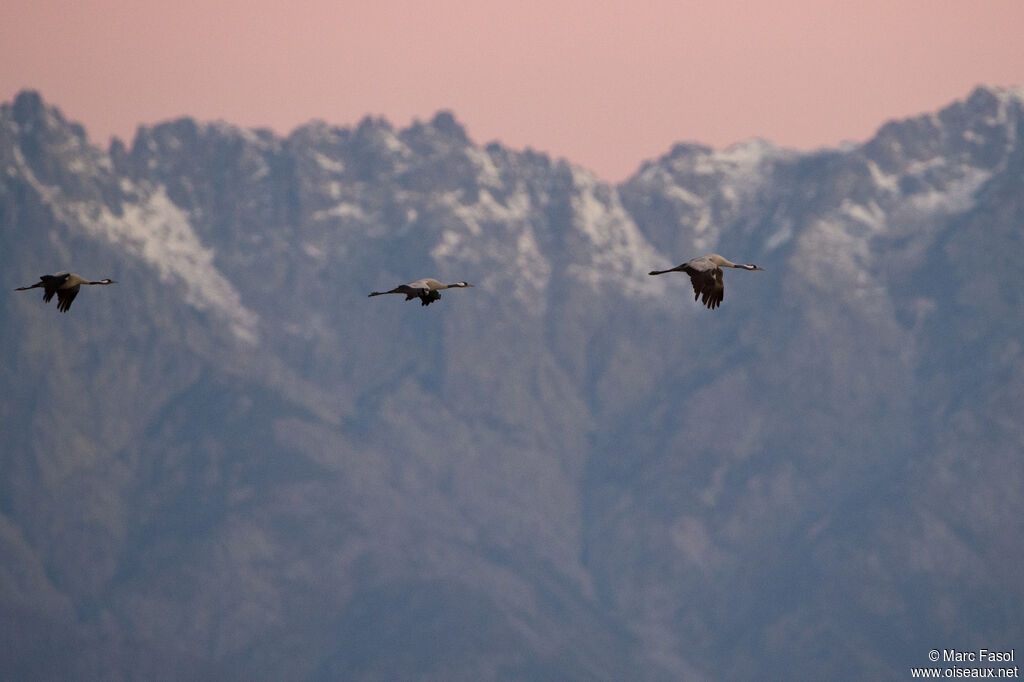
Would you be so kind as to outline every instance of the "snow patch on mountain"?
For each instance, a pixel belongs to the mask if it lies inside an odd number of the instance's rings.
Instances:
[[[62,198],[59,188],[42,184],[27,171],[26,175],[58,218],[67,223],[79,225],[95,235],[102,236],[153,265],[163,283],[184,285],[185,301],[201,310],[210,310],[226,318],[233,334],[247,343],[256,343],[258,316],[242,304],[242,298],[213,263],[214,251],[203,246],[184,214],[167,196],[166,190],[161,186],[151,195],[137,203],[122,205],[122,215],[116,215],[107,207],[95,202],[70,202]]]
[[[203,245],[192,228],[185,213],[170,200],[164,187],[160,187],[138,202],[124,205],[122,215],[116,215],[105,206],[82,203],[74,204],[72,209],[79,223],[90,232],[101,235],[151,264],[163,282],[184,285],[185,300],[199,310],[210,311],[227,319],[235,336],[248,343],[256,343],[258,316],[243,305],[239,294],[226,277],[220,273],[214,262],[215,250]]]
[[[520,234],[516,242],[515,267],[520,276],[516,277],[512,293],[514,298],[537,314],[543,314],[546,308],[547,290],[552,272],[551,262],[542,255],[532,228],[526,227]]]
[[[330,208],[316,211],[312,215],[313,220],[320,221],[336,218],[349,218],[361,221],[367,221],[367,217],[362,207],[355,203],[342,201]]]
[[[895,195],[900,193],[899,178],[896,174],[885,173],[875,161],[868,160],[867,165],[869,172],[874,183],[878,188]]]
[[[734,176],[748,176],[752,173],[756,172],[763,162],[781,155],[784,151],[779,147],[761,138],[752,138],[732,145],[723,150],[713,152],[709,158],[717,170],[726,167],[731,169]]]
[[[314,152],[314,159],[317,165],[323,170],[332,173],[339,174],[343,173],[345,169],[345,165],[342,161],[332,158],[321,152]]]
[[[482,185],[497,188],[502,187],[501,175],[497,167],[486,150],[480,148],[475,146],[467,146],[464,153],[477,171],[477,181]]]
[[[473,204],[461,203],[461,192],[447,192],[437,201],[448,210],[453,219],[449,227],[442,232],[438,243],[431,251],[432,258],[438,263],[448,260],[471,264],[480,268],[479,287],[493,291],[500,291],[517,301],[533,314],[543,314],[545,308],[546,292],[551,276],[551,265],[540,248],[530,220],[532,207],[530,197],[524,192],[513,192],[501,203],[487,189],[480,189]],[[511,240],[507,236],[510,231],[515,235]]]
[[[635,295],[657,296],[664,294],[664,282],[644,276],[651,268],[651,264],[663,260],[658,253],[642,234],[622,205],[617,194],[598,182],[591,174],[574,169],[575,190],[570,201],[574,211],[574,226],[588,243],[585,260],[570,265],[567,270],[577,278],[596,288],[609,283]]]
[[[841,204],[840,209],[841,213],[857,222],[866,226],[873,232],[879,232],[885,229],[886,223],[886,217],[885,213],[875,201],[871,201],[866,205],[856,203],[849,199],[844,199]]]
[[[850,301],[857,301],[867,309],[877,308],[876,304],[885,300],[885,289],[871,274],[872,269],[870,242],[855,230],[850,230],[849,221],[837,216],[836,219],[819,219],[800,237],[794,259],[803,264],[803,275],[807,282],[817,289]],[[874,310],[878,314],[882,314],[882,310]]]
[[[248,343],[256,343],[258,316],[242,305],[240,295],[215,266],[213,249],[203,246],[184,213],[170,199],[162,185],[146,195],[131,183],[122,180],[121,187],[128,194],[138,197],[137,201],[122,203],[120,216],[113,213],[109,207],[99,201],[73,201],[64,196],[60,187],[45,184],[35,176],[19,148],[13,147],[13,156],[23,176],[60,221],[68,225],[75,225],[125,247],[127,251],[142,258],[153,266],[163,282],[174,283],[178,279],[185,287],[185,300],[200,310],[211,310],[227,319],[235,336]]]
[[[944,188],[916,194],[909,197],[909,203],[919,211],[930,213],[954,213],[966,210],[973,205],[977,191],[992,175],[992,171],[976,168],[964,168],[960,178],[947,184]]]

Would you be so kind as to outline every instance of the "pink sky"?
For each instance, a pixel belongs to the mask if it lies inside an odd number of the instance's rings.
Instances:
[[[934,110],[964,96],[977,84],[1024,85],[1024,3],[1019,0],[843,0],[688,1],[684,0],[333,0],[5,0],[0,35],[0,100],[9,101],[23,88],[34,88],[71,119],[84,123],[93,141],[104,146],[112,134],[131,141],[136,127],[184,115],[288,132],[313,118],[348,127],[368,114],[385,116],[399,127],[450,108],[478,144],[495,140],[519,150],[528,146],[577,163],[614,182],[626,178],[643,160],[662,155],[677,141],[696,141],[720,148],[755,135],[798,150],[865,140],[885,121]]]

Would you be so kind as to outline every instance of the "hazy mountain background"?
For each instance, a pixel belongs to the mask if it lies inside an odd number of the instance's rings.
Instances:
[[[351,130],[313,121],[287,136],[185,119],[140,129],[134,142],[99,150],[80,127],[31,91],[0,107],[0,272],[9,290],[60,268],[119,285],[84,289],[67,315],[32,291],[0,296],[0,677],[7,679],[902,679],[934,649],[1024,646],[1024,347],[1024,91],[981,88],[937,113],[887,124],[867,143],[801,154],[757,139],[723,151],[681,143],[616,187],[561,159],[473,142],[449,112],[403,130],[369,117]],[[728,271],[724,305],[714,312],[694,304],[686,276],[645,274],[714,250],[765,272]],[[423,275],[475,283],[430,306],[365,295]]]

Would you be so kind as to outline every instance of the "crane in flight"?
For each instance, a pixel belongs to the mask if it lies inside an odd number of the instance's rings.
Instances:
[[[44,291],[43,299],[44,303],[49,302],[56,293],[58,299],[58,311],[67,312],[78,293],[82,285],[106,285],[118,283],[110,279],[104,279],[97,281],[89,281],[74,273],[66,272],[62,272],[52,275],[40,275],[40,281],[29,286],[19,287],[14,290],[21,291],[42,287]]]
[[[388,294],[406,294],[406,301],[419,297],[422,306],[428,306],[431,302],[439,300],[441,296],[440,291],[444,289],[474,287],[463,280],[452,284],[444,284],[436,279],[425,278],[401,285],[389,291],[379,292],[375,291],[369,294],[370,297]]]
[[[698,257],[671,269],[658,271],[651,271],[648,275],[658,275],[670,272],[683,272],[689,275],[695,294],[695,301],[700,297],[702,302],[709,309],[714,309],[720,305],[724,297],[723,267],[751,270],[763,270],[763,268],[750,264],[737,264],[730,261],[718,254],[711,254],[704,256]]]

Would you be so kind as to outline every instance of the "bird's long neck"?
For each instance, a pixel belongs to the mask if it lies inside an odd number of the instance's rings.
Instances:
[[[724,263],[721,263],[721,267],[729,267],[739,269],[754,270],[761,269],[756,266],[751,264],[737,264],[723,259]]]

